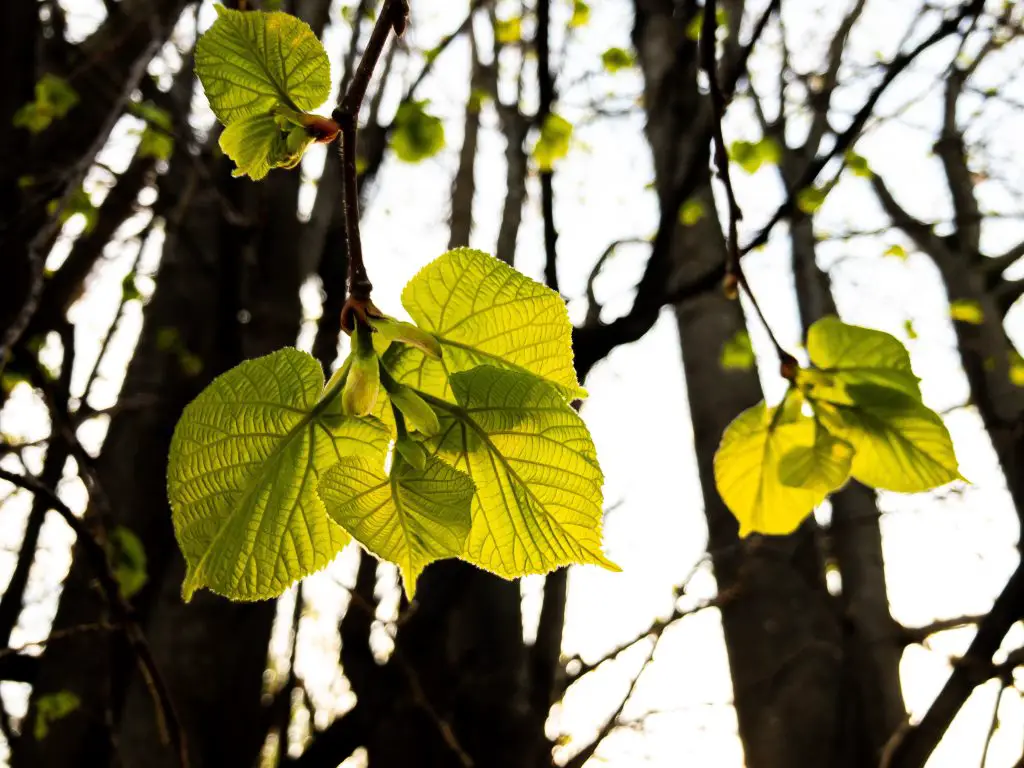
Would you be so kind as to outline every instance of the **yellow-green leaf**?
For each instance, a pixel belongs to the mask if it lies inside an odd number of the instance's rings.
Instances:
[[[679,217],[680,223],[688,227],[694,225],[704,218],[705,214],[705,209],[704,205],[699,199],[693,198],[689,198],[680,206]]]
[[[520,17],[515,17],[503,20],[497,20],[495,26],[495,34],[497,42],[501,44],[512,44],[517,42],[521,39],[522,33],[522,21]]]
[[[417,163],[434,156],[445,146],[445,134],[443,122],[426,111],[427,101],[404,102],[398,109],[391,128],[390,137],[391,146],[398,158],[404,162]]]
[[[810,398],[848,404],[852,402],[849,395],[845,390],[851,386],[866,384],[894,388],[920,400],[919,379],[914,375],[907,350],[896,338],[885,332],[846,324],[832,315],[818,321],[809,329],[807,343],[810,360],[825,376],[807,380],[812,386],[806,393]]]
[[[36,715],[33,730],[34,738],[38,741],[45,739],[49,733],[50,725],[55,722],[66,717],[78,709],[81,704],[80,696],[71,691],[64,690],[40,696],[36,703]]]
[[[41,132],[50,126],[54,120],[63,118],[79,101],[79,95],[66,80],[53,74],[45,74],[35,85],[35,99],[19,108],[13,116],[13,126],[27,129],[33,133]]]
[[[812,187],[807,187],[798,191],[797,198],[797,207],[803,212],[809,215],[815,214],[824,202],[827,196],[828,190],[824,188]]]
[[[904,247],[897,244],[893,244],[885,250],[882,256],[896,258],[905,261],[908,259],[908,254]]]
[[[466,371],[480,365],[491,365],[529,373],[556,385],[566,398],[578,398],[586,395],[577,382],[571,344],[572,328],[564,301],[556,292],[528,278],[502,262],[480,251],[463,248],[448,252],[426,266],[409,282],[402,294],[403,304],[418,326],[436,337],[442,348],[442,361],[434,360],[415,347],[393,346],[384,359],[396,379],[438,397],[452,399],[446,373]]]
[[[984,312],[979,302],[973,300],[963,299],[958,299],[950,302],[950,316],[955,321],[975,325],[981,325],[984,321]]]
[[[429,457],[422,471],[397,456],[389,477],[373,462],[357,458],[345,458],[329,470],[320,482],[319,492],[331,517],[374,555],[399,565],[407,597],[413,598],[418,577],[426,565],[438,559],[457,557],[462,554],[470,529],[470,507],[475,488],[471,478],[438,459]]]
[[[750,371],[754,366],[756,361],[748,331],[741,330],[723,344],[720,356],[720,365],[725,370],[737,370]]]
[[[601,537],[603,475],[597,463],[595,448],[585,424],[554,387],[531,375],[484,365],[467,372],[454,374],[451,380],[458,406],[435,400],[442,432],[430,441],[438,456],[470,476],[477,487],[472,506],[472,529],[462,558],[507,579],[547,571],[574,563],[600,565],[613,570],[619,569],[602,554]]]
[[[287,348],[246,362],[219,377],[186,408],[172,439],[168,472],[168,497],[172,505],[175,534],[188,566],[182,594],[187,601],[201,586],[236,600],[256,600],[277,597],[298,579],[324,568],[347,543],[348,534],[330,519],[315,489],[320,476],[344,456],[358,456],[382,463],[390,435],[377,420],[344,418],[334,391],[324,396],[324,378],[319,365],[310,355]]]
[[[557,114],[549,114],[541,127],[540,135],[533,149],[533,157],[540,171],[551,171],[555,163],[565,157],[569,153],[570,143],[573,132],[573,124]]]
[[[755,533],[771,535],[785,535],[793,532],[828,494],[819,487],[804,488],[783,484],[780,472],[783,458],[798,449],[811,449],[815,439],[814,420],[800,413],[801,399],[798,393],[791,392],[781,406],[769,408],[763,402],[741,413],[725,431],[714,459],[714,471],[717,488],[723,500],[738,521],[740,537]]]
[[[876,488],[902,492],[918,492],[937,487],[961,478],[955,453],[949,434],[941,418],[917,399],[903,392],[883,386],[863,385],[848,388],[854,405],[816,405],[816,411],[831,433],[852,444],[855,450],[851,472],[853,477],[865,484]]]
[[[613,74],[623,70],[628,69],[634,66],[635,62],[634,56],[630,52],[618,47],[612,47],[603,52],[601,56],[602,64],[605,70]]]
[[[590,17],[590,6],[583,0],[574,0],[573,7],[573,12],[569,22],[569,27],[574,28],[578,28],[588,24]]]
[[[218,17],[214,24],[198,41],[195,52],[195,68],[214,113],[225,126],[239,119],[259,114],[268,115],[275,106],[284,105],[296,111],[310,111],[323,104],[330,92],[330,67],[326,51],[306,23],[287,13],[231,10],[215,4]]]
[[[835,437],[819,425],[816,429],[814,445],[797,447],[782,456],[779,466],[779,475],[781,482],[785,485],[828,494],[838,489],[846,482],[850,475],[854,450],[850,444]]]

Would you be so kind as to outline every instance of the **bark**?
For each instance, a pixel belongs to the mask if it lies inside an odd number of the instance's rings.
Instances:
[[[724,635],[732,673],[735,703],[747,764],[753,768],[788,768],[795,765],[854,766],[843,729],[844,674],[841,626],[824,583],[816,526],[811,520],[789,537],[737,539],[737,524],[716,492],[712,460],[725,427],[740,411],[762,399],[756,374],[721,370],[718,359],[722,345],[745,326],[741,308],[717,290],[709,290],[675,306],[712,558],[720,593],[731,594],[721,609]],[[688,132],[703,107],[696,83],[696,49],[684,32],[695,5],[673,15],[673,3],[660,0],[637,0],[634,38],[646,83],[647,134],[654,155],[657,188],[663,204],[674,199],[675,186],[687,175],[687,163],[698,162],[707,167],[707,152]],[[671,249],[670,289],[689,284],[724,261],[725,251],[707,175],[705,171],[695,193],[707,215],[693,227],[676,226]]]

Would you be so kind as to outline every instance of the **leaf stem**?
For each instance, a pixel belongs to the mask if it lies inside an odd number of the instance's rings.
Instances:
[[[342,311],[342,328],[351,333],[353,313],[365,322],[367,311],[373,307],[370,301],[372,287],[364,264],[359,226],[357,151],[359,114],[373,73],[392,31],[401,36],[407,26],[409,9],[408,0],[385,0],[359,63],[341,102],[331,115],[340,127],[340,150],[342,169],[342,199],[348,260],[348,296]]]

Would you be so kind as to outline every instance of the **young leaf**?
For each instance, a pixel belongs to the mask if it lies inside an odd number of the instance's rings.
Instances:
[[[567,404],[558,389],[533,376],[485,365],[450,377],[458,406],[434,401],[441,420],[441,433],[430,441],[438,456],[469,475],[477,486],[472,506],[472,529],[462,558],[504,578],[513,578],[532,573],[545,573],[565,564],[586,563],[619,569],[602,554],[600,529],[603,514],[602,475],[590,435],[580,416]]]
[[[483,365],[490,365],[529,373],[556,385],[566,398],[578,398],[586,396],[576,380],[571,343],[572,328],[564,302],[556,292],[526,277],[502,262],[479,251],[461,248],[446,253],[422,269],[403,290],[402,303],[419,327],[436,336],[444,355],[441,361],[432,360],[413,347],[392,348],[385,361],[397,379],[437,397],[452,399],[446,375]]]
[[[215,5],[218,17],[214,24],[198,41],[195,52],[195,68],[214,114],[226,126],[241,118],[259,114],[268,115],[275,106],[284,105],[297,112],[313,110],[323,104],[330,92],[330,66],[325,49],[306,23],[286,13],[229,10],[222,5]]]
[[[426,565],[438,559],[457,557],[462,553],[470,528],[470,506],[475,490],[472,479],[438,459],[429,457],[422,471],[397,456],[389,477],[374,463],[358,458],[344,458],[326,473],[319,485],[319,492],[331,517],[372,553],[399,566],[407,596],[412,599],[418,577]]]
[[[219,143],[222,150],[237,166],[232,175],[237,177],[248,176],[255,181],[263,179],[271,169],[278,166],[278,161],[283,160],[287,164],[284,138],[280,127],[272,114],[243,117],[228,126],[220,136]]]
[[[24,128],[33,133],[39,133],[49,127],[53,121],[64,117],[79,101],[79,96],[66,80],[53,74],[45,74],[35,85],[35,99],[19,108],[15,113],[12,121],[14,126]]]
[[[434,156],[445,147],[445,133],[443,123],[441,119],[428,113],[425,109],[427,101],[405,102],[398,109],[392,125],[390,139],[392,148],[399,160],[409,163],[417,163]]]
[[[850,444],[835,437],[819,425],[816,429],[814,443],[810,446],[800,446],[783,455],[779,464],[779,478],[784,485],[830,494],[844,485],[850,475],[854,450]]]
[[[816,411],[831,433],[850,443],[855,449],[851,474],[862,483],[881,489],[903,492],[918,492],[931,489],[961,478],[955,453],[949,434],[941,418],[915,398],[896,389],[868,384],[848,387],[853,405],[816,405]]]
[[[868,384],[896,389],[920,401],[919,379],[914,375],[907,350],[895,337],[880,331],[845,324],[832,315],[817,321],[808,331],[807,348],[811,362],[828,377],[816,377],[817,385],[808,395],[813,398],[848,404],[852,401],[845,390],[852,386]]]
[[[176,535],[188,566],[182,594],[186,602],[201,586],[234,600],[256,600],[277,597],[298,579],[325,567],[348,542],[348,534],[331,520],[315,490],[320,475],[346,454],[383,462],[389,436],[384,426],[374,420],[345,418],[340,412],[340,398],[332,393],[322,398],[324,379],[319,364],[307,354],[289,348],[245,362],[218,378],[185,409],[172,439],[168,472],[168,492]]]
[[[784,484],[781,473],[783,458],[796,451],[814,448],[815,429],[814,420],[801,414],[802,397],[792,391],[779,407],[769,408],[762,402],[740,414],[725,431],[714,459],[715,482],[722,499],[739,522],[739,536],[745,536],[755,532],[770,535],[785,535],[794,531],[828,493],[816,482],[809,488]],[[799,463],[799,458],[788,459],[790,464]],[[793,468],[787,466],[787,473],[792,477]],[[825,473],[815,471],[812,476]]]

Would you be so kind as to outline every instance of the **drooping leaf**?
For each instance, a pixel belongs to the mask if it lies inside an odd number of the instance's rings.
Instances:
[[[214,114],[226,126],[244,117],[269,114],[275,106],[284,105],[297,112],[315,109],[324,103],[330,92],[330,67],[326,51],[307,24],[294,16],[282,12],[235,11],[216,4],[218,17],[214,24],[198,41],[195,53],[195,68]]]
[[[357,458],[344,458],[326,473],[319,485],[319,492],[331,517],[372,553],[399,566],[407,596],[412,599],[418,577],[426,565],[438,559],[457,557],[462,554],[470,529],[470,503],[476,490],[471,479],[439,459],[429,457],[421,471],[402,458],[397,458],[389,476],[372,462]]]
[[[442,347],[442,361],[432,359],[414,347],[394,345],[384,360],[398,380],[438,397],[452,399],[447,374],[471,369],[479,365],[491,365],[525,372],[544,379],[557,386],[568,399],[586,396],[576,380],[571,343],[572,328],[564,302],[556,292],[528,278],[502,262],[480,251],[462,248],[448,252],[426,266],[409,282],[402,294],[403,304],[418,326],[436,337]]]
[[[603,475],[597,463],[595,448],[586,426],[556,388],[532,375],[483,365],[467,372],[453,374],[451,382],[458,405],[435,403],[441,423],[441,433],[430,441],[437,455],[471,477],[477,488],[472,505],[472,529],[462,558],[507,579],[550,571],[562,565],[590,563],[618,570],[602,553],[601,538]]]
[[[401,161],[409,163],[417,163],[434,156],[445,147],[445,132],[442,120],[426,111],[427,102],[423,101],[404,102],[398,109],[391,128],[390,139],[392,149]]]
[[[262,180],[273,166],[271,158],[281,154],[281,145],[283,141],[280,127],[272,114],[243,117],[230,124],[221,134],[219,144],[224,153],[237,165],[234,176],[248,176],[255,181]]]
[[[784,485],[829,494],[842,487],[850,475],[854,450],[850,444],[835,437],[819,425],[816,429],[814,443],[810,446],[799,446],[783,455],[779,464],[779,478]]]
[[[808,331],[807,350],[811,361],[825,376],[814,379],[813,391],[808,392],[810,397],[840,403],[851,403],[850,396],[845,390],[852,386],[867,384],[893,388],[920,400],[919,379],[914,375],[907,350],[896,338],[884,332],[846,324],[832,315],[816,322]]]
[[[949,434],[940,416],[909,394],[889,387],[867,384],[848,387],[853,403],[849,405],[817,404],[816,411],[831,433],[853,445],[854,452],[851,475],[865,484],[876,488],[902,492],[918,492],[931,489],[961,478],[955,453]]]
[[[570,142],[573,132],[573,125],[566,119],[556,114],[550,114],[546,118],[541,128],[540,135],[533,149],[533,157],[540,171],[551,171],[557,161],[561,160],[568,154],[570,147]]]
[[[780,406],[769,408],[762,402],[740,414],[725,431],[714,459],[714,470],[716,486],[724,502],[739,522],[740,537],[755,533],[782,535],[791,534],[826,496],[827,492],[819,487],[805,488],[782,483],[781,467],[783,458],[797,450],[813,448],[815,437],[815,421],[799,412],[802,402],[798,392],[790,392]]]
[[[236,600],[258,600],[279,596],[298,579],[325,567],[348,542],[348,534],[330,519],[315,489],[321,474],[346,455],[381,461],[389,439],[385,427],[374,420],[347,418],[341,414],[339,396],[322,397],[324,380],[319,364],[307,354],[288,348],[245,362],[218,378],[186,408],[172,439],[168,473],[168,490],[176,535],[188,566],[182,594],[186,600],[201,586]]]
[[[737,332],[734,336],[726,341],[722,348],[720,356],[720,365],[725,370],[738,370],[749,371],[754,367],[756,360],[748,331],[742,330]]]
[[[35,86],[35,99],[19,108],[13,116],[13,126],[28,129],[32,133],[39,133],[47,129],[53,121],[64,117],[79,101],[79,96],[72,86],[63,78],[49,73],[42,76]]]
[[[48,736],[51,724],[55,723],[79,709],[81,702],[80,697],[72,691],[62,690],[57,692],[43,695],[39,697],[36,703],[36,715],[33,727],[33,736],[39,742]]]
[[[864,157],[848,149],[844,156],[847,168],[856,176],[864,178],[869,178],[873,175],[868,162]]]

